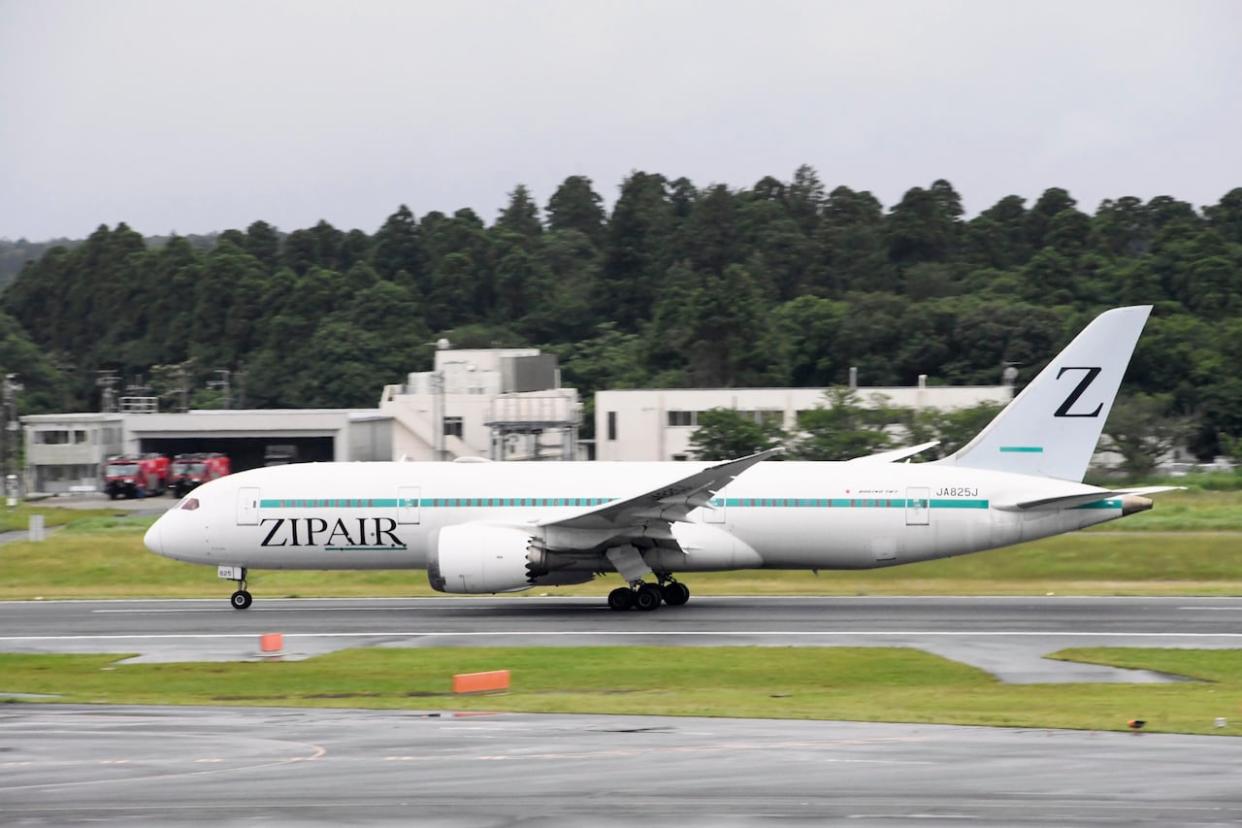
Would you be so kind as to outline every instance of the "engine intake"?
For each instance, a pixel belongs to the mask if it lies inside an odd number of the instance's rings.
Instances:
[[[521,529],[474,523],[446,527],[440,530],[437,543],[428,558],[428,579],[433,589],[442,592],[460,594],[475,594],[519,591],[530,587],[542,561],[542,550],[536,548],[531,535]]]

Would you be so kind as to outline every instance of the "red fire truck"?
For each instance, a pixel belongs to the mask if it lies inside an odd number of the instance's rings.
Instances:
[[[111,499],[143,497],[162,494],[167,489],[169,480],[169,459],[162,455],[149,453],[140,455],[122,455],[109,458],[106,463],[104,477],[104,489]]]
[[[230,473],[230,461],[226,455],[218,452],[194,453],[176,455],[173,460],[171,489],[173,496],[179,498],[200,485]]]

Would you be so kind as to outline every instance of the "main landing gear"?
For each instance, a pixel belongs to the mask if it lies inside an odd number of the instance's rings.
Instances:
[[[687,586],[666,576],[660,584],[648,583],[639,581],[627,587],[620,587],[609,592],[608,603],[610,609],[621,611],[633,608],[644,611],[651,611],[656,609],[663,603],[669,606],[682,606],[689,600],[690,591]]]

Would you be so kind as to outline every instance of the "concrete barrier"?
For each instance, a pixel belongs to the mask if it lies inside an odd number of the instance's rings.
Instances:
[[[468,694],[501,693],[507,692],[510,686],[510,671],[506,670],[494,671],[464,674],[454,674],[452,684],[452,689],[455,694]]]

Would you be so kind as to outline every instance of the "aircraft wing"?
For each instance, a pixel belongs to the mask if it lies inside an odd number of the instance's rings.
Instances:
[[[891,463],[900,461],[916,455],[940,444],[940,440],[933,440],[918,445],[906,447],[850,459],[849,463]]]
[[[624,535],[626,529],[642,530],[648,521],[662,521],[666,523],[683,521],[690,512],[705,505],[713,495],[752,466],[781,452],[780,447],[712,466],[671,483],[630,498],[612,502],[569,517],[541,522],[540,526],[559,529],[620,531]]]
[[[1072,508],[1116,497],[1131,496],[1145,496],[1168,491],[1184,489],[1186,487],[1168,486],[1157,486],[1153,487],[1109,490],[1103,489],[1096,492],[1052,497],[1020,502],[1006,506],[1001,506],[997,508],[1006,508],[1020,511],[1061,509]]]

